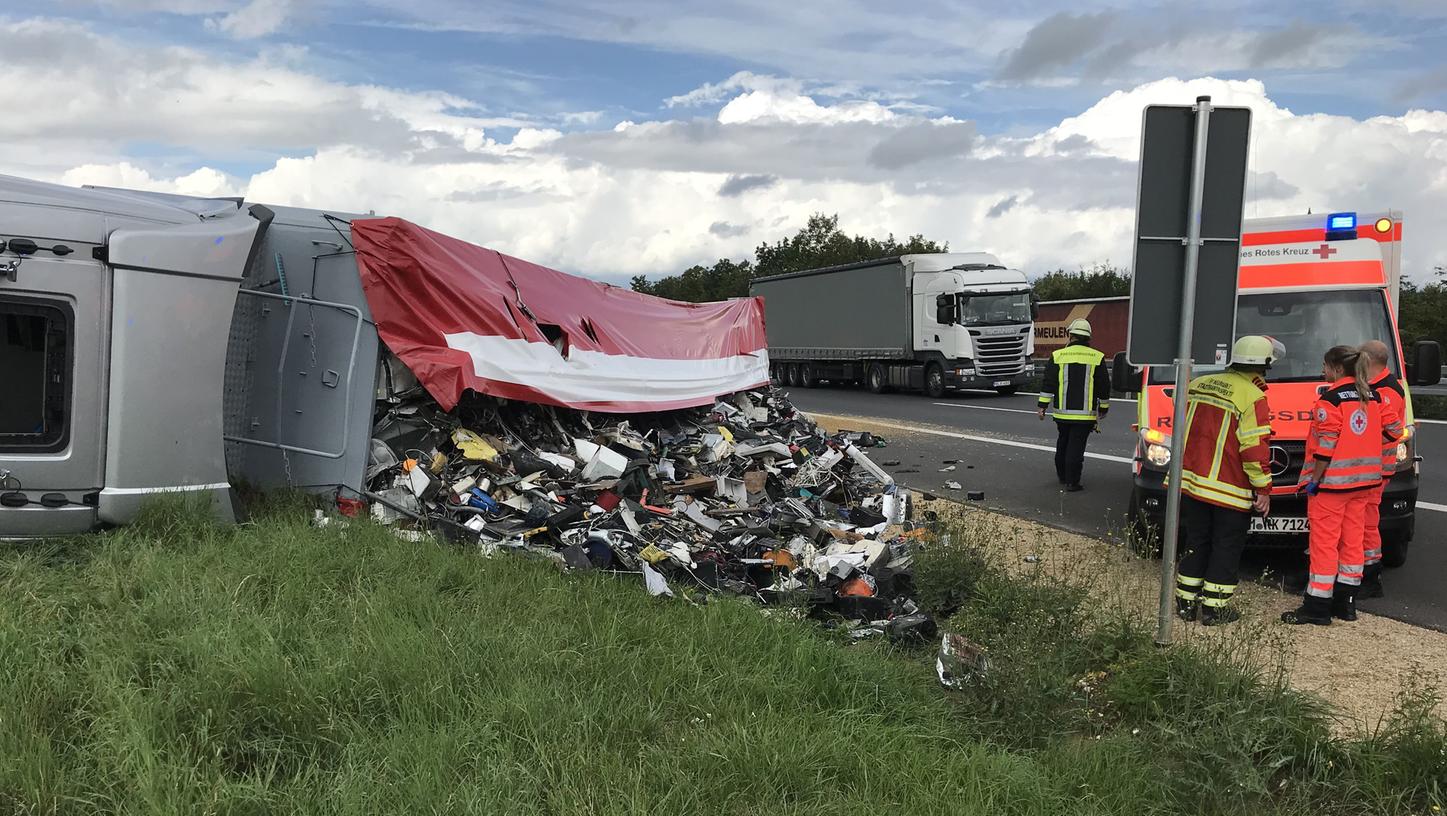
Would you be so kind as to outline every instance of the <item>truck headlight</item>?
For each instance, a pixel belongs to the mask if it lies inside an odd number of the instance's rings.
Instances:
[[[1169,465],[1171,458],[1171,452],[1168,446],[1157,444],[1149,444],[1146,449],[1146,460],[1153,465],[1157,467],[1163,468]]]

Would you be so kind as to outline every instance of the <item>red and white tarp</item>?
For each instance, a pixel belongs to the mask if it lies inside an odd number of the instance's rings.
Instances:
[[[352,237],[365,294],[382,341],[404,362],[445,410],[453,408],[467,389],[503,398],[613,413],[655,411],[709,404],[720,395],[762,386],[769,380],[762,299],[752,298],[705,304],[681,303],[642,294],[550,269],[434,232],[397,218],[353,220]]]

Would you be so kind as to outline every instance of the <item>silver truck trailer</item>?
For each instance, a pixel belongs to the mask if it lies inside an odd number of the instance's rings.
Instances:
[[[866,385],[875,393],[891,388],[922,390],[935,397],[952,388],[990,389],[1010,394],[1031,378],[1033,300],[1025,273],[1007,268],[988,253],[938,253],[901,256],[760,278],[752,282],[751,295],[763,297],[771,365],[776,382],[811,388],[821,381]]]

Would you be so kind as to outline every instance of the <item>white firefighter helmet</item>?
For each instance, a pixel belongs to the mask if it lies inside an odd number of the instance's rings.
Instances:
[[[1067,334],[1073,336],[1089,339],[1092,335],[1092,329],[1090,324],[1087,319],[1077,319],[1072,321],[1067,328]]]
[[[1268,367],[1285,355],[1285,346],[1271,337],[1259,335],[1247,335],[1238,339],[1233,346],[1231,358],[1232,364]]]

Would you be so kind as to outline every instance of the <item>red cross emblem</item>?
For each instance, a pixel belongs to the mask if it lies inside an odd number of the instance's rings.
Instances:
[[[1311,251],[1324,261],[1339,251],[1335,248],[1324,243],[1318,248]]]

